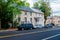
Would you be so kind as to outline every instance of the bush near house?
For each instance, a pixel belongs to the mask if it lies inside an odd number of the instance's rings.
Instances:
[[[4,23],[1,28],[6,29],[10,28],[10,25],[8,23]]]
[[[16,21],[14,23],[14,28],[18,28],[17,27],[19,23]]]

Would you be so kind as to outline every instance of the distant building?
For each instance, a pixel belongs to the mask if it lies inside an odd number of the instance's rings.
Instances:
[[[47,17],[46,24],[52,23],[52,17]]]
[[[60,16],[55,16],[57,15],[50,17],[47,18],[46,24],[53,23],[57,26],[60,26]]]
[[[52,22],[56,25],[60,26],[60,16],[54,16],[53,19],[54,21]]]
[[[21,10],[21,14],[20,15],[16,15],[16,18],[14,20],[17,19],[18,22],[21,24],[21,23],[24,23],[24,22],[29,22],[29,23],[32,23],[34,26],[35,24],[41,24],[42,26],[44,26],[44,13],[37,9],[29,8],[29,7],[21,7],[21,8],[19,8]],[[18,18],[18,19],[17,18]]]

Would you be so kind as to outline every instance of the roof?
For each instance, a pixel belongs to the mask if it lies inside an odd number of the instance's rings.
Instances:
[[[42,11],[37,9],[31,8],[24,6],[18,8],[21,10],[33,12],[40,13],[44,13]]]
[[[48,16],[47,18],[52,18],[52,16]]]
[[[33,10],[31,8],[24,6],[23,6],[19,8],[21,10],[28,11],[32,12]]]
[[[37,9],[32,8],[30,8],[34,11],[32,12],[43,13],[42,11]]]

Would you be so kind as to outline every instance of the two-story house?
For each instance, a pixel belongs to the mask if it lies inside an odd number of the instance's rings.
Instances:
[[[19,9],[21,10],[21,14],[19,16],[17,15],[16,17],[20,17],[18,20],[18,21],[20,24],[26,22],[32,23],[34,25],[38,24],[42,25],[43,28],[44,24],[44,13],[37,9],[35,9],[27,7],[20,7]]]

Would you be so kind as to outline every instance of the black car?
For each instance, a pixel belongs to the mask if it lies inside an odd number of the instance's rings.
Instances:
[[[26,23],[24,24],[20,24],[22,25],[18,26],[18,30],[30,29],[31,29],[35,28],[32,26],[34,25],[30,23]]]
[[[47,24],[43,27],[46,28],[51,28],[55,25],[52,23],[48,24]]]

